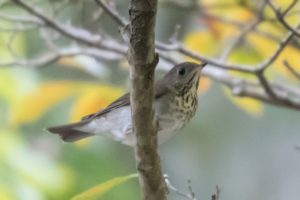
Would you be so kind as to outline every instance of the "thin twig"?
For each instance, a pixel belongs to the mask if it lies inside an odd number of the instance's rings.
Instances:
[[[124,27],[125,26],[129,23],[123,19],[122,18],[119,14],[105,3],[104,2],[103,0],[95,0],[95,1],[99,6],[103,8],[103,10],[113,18],[113,20],[115,20],[119,25],[120,26]]]
[[[271,98],[277,100],[278,98],[277,94],[275,92],[271,86],[266,78],[265,79],[264,71],[261,71],[256,74],[256,75],[261,84],[265,91],[270,97]]]
[[[236,37],[235,38],[229,45],[225,50],[221,57],[221,60],[226,61],[230,54],[234,49],[234,48],[240,44],[249,32],[253,29],[260,23],[261,23],[261,20],[257,19],[251,23],[242,30],[240,34]]]
[[[277,59],[284,49],[292,39],[295,34],[291,31],[289,31],[285,37],[280,41],[278,46],[274,53],[267,59],[263,62],[258,65],[257,65],[256,69],[256,73],[258,71],[264,70],[272,64]],[[299,27],[300,25],[300,24],[298,25]]]
[[[78,27],[64,25],[54,20],[43,14],[43,12],[22,0],[10,0],[12,1],[27,11],[41,20],[49,27],[50,27],[66,37],[76,41],[80,43],[82,43],[92,47],[96,47],[109,50],[113,50],[118,52],[120,53],[124,53],[119,51],[119,45],[117,43],[114,45],[107,45],[105,41],[101,39],[102,38],[98,35],[93,34],[88,31],[84,29],[76,28]]]
[[[200,61],[203,61],[215,66],[218,71],[205,70],[203,74],[225,85],[231,89],[235,95],[243,97],[250,97],[268,103],[293,109],[300,110],[300,90],[291,86],[271,82],[265,78],[264,72],[274,63],[284,49],[289,43],[294,35],[298,37],[299,31],[294,28],[286,30],[290,30],[283,39],[276,38],[274,41],[280,41],[278,46],[270,57],[266,59],[262,62],[256,65],[245,65],[229,64],[213,58],[207,57],[192,51],[186,48],[179,42],[175,40],[169,44],[165,44],[160,42],[156,42],[156,48],[160,53],[161,57],[170,63],[177,63],[182,60],[179,55],[175,58],[169,55],[171,51],[184,56],[188,56]],[[0,12],[0,18],[10,21],[14,23],[27,24],[29,28],[39,28],[48,27],[66,37],[76,42],[76,44],[84,44],[90,47],[84,47],[76,53],[105,59],[100,54],[101,51],[103,55],[110,54],[107,59],[119,59],[126,56],[127,47],[114,40],[103,40],[99,35],[93,34],[88,31],[83,29],[62,24],[47,16],[37,8],[33,7],[23,0],[11,0],[30,13],[32,16],[11,16]],[[40,57],[26,60],[22,59],[17,59],[9,63],[0,63],[0,66],[6,66],[9,64],[13,65],[18,64],[23,66],[31,64],[31,66],[40,66],[47,63],[52,60],[56,60],[53,55],[57,56],[57,52],[48,52],[45,57]],[[117,11],[102,0],[95,0],[106,11],[120,26],[124,26],[128,23],[126,19],[122,18]],[[229,70],[242,72],[248,74],[252,74],[257,76],[259,81],[250,81],[242,79],[226,73],[222,70]],[[274,6],[270,8],[277,12],[276,19],[279,21],[285,17],[291,14],[290,10],[295,6],[295,0],[282,12]],[[11,32],[18,31],[26,31],[27,26],[17,26],[11,29]],[[239,23],[235,26],[241,28],[246,26],[243,23]],[[252,32],[258,33],[256,29],[252,30]],[[293,73],[288,67],[288,63],[284,65]],[[247,27],[251,30],[251,25]],[[275,20],[273,19],[265,19],[268,20]],[[84,50],[89,49],[88,52]]]
[[[36,18],[27,16],[18,16],[10,15],[2,13],[0,13],[0,19],[16,23],[22,23],[38,25],[42,26],[45,24],[42,21]]]
[[[181,191],[174,186],[172,184],[167,174],[165,174],[164,177],[165,181],[167,185],[168,189],[174,192],[178,195],[187,199],[192,200],[197,200],[193,191],[193,189],[192,189],[190,180],[188,180],[188,187],[189,193],[186,193]]]
[[[208,58],[199,54],[193,52],[185,48],[182,44],[177,41],[176,41],[171,44],[164,44],[160,42],[156,42],[156,48],[160,50],[167,51],[177,51],[181,53],[186,56],[200,60],[212,65],[219,67],[223,69],[237,71],[245,73],[251,73],[253,74],[258,72],[256,71],[260,71],[272,64],[280,54],[284,48],[292,38],[294,33],[290,32],[289,32],[286,37],[282,40],[280,42],[278,47],[272,56],[256,66],[254,69],[253,66],[245,65],[241,65],[227,64],[223,62],[221,62],[216,59]],[[94,1],[101,2],[101,4],[99,4],[103,9],[107,10],[111,17],[117,21],[120,25],[124,26],[128,23],[126,21],[122,24],[119,22],[122,21],[122,17],[115,11],[114,11],[104,3],[103,4],[103,0],[96,0]],[[252,23],[254,27],[257,23],[259,23],[259,19],[258,22]],[[247,29],[253,28],[251,26]]]
[[[248,25],[246,24],[241,22],[233,19],[224,18],[223,16],[214,15],[210,13],[204,12],[199,12],[200,17],[204,18],[203,19],[216,21],[236,28],[237,29],[243,29]],[[269,32],[263,31],[264,30],[253,29],[252,32],[263,37],[271,40],[275,42],[279,41],[280,39],[279,37]],[[264,21],[268,21],[271,22],[277,20],[277,18],[271,18],[269,19],[265,17]]]
[[[72,48],[60,48],[59,51],[55,52],[48,52],[41,55],[35,58],[27,59],[22,59],[20,58],[10,62],[6,62],[0,63],[0,67],[7,67],[22,66],[34,68],[44,67],[57,61],[61,58],[64,57],[70,57],[80,55],[86,55],[101,59],[112,60],[123,58],[124,55],[121,54],[121,55],[116,52],[112,52],[102,51],[100,49],[90,48],[70,47]]]
[[[292,27],[284,18],[290,10],[294,7],[298,0],[293,0],[293,1],[283,13],[279,12],[281,11],[277,9],[270,0],[266,0],[268,4],[275,13],[278,20],[286,29],[292,32],[295,36],[300,37],[300,33],[297,29],[299,28],[299,25],[295,28]]]
[[[220,193],[221,191],[218,185],[216,187],[216,191],[215,192],[212,196],[211,199],[214,200],[219,200],[220,198]]]
[[[223,73],[218,69],[208,68],[202,72],[203,75],[208,77],[216,81],[221,83],[226,86],[232,91],[233,95],[241,97],[247,97],[278,106],[289,108],[296,110],[300,110],[300,90],[296,88],[292,88],[292,87],[274,83],[270,83],[270,85],[276,92],[277,96],[280,101],[276,100],[272,98],[261,89],[261,85],[257,82],[253,81],[245,80],[227,73]],[[173,58],[166,56],[166,60],[174,64],[182,62],[184,60],[176,60]]]
[[[226,61],[231,52],[235,47],[241,43],[248,33],[249,33],[256,28],[259,24],[263,22],[265,18],[264,18],[263,14],[266,4],[263,0],[263,2],[261,8],[260,8],[258,13],[256,19],[252,21],[249,25],[246,25],[246,27],[242,29],[242,30],[238,36],[239,37],[235,37],[235,38],[225,50],[220,59],[222,60],[220,61]]]
[[[284,65],[291,73],[293,75],[299,80],[300,80],[300,73],[299,73],[291,66],[287,60],[284,60],[283,63]]]
[[[258,65],[257,66],[255,73],[257,77],[261,83],[267,94],[272,98],[276,100],[278,100],[278,96],[277,95],[274,91],[270,85],[268,81],[265,77],[264,74],[267,69],[267,68],[271,66],[279,56],[294,36],[294,32],[290,31],[284,39],[280,41],[280,42],[276,50],[272,56],[267,59],[263,62]],[[298,28],[300,25],[299,23]]]

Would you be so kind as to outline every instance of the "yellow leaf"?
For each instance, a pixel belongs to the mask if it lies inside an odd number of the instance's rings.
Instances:
[[[276,48],[278,44],[272,40],[268,38],[255,34],[249,34],[247,38],[249,42],[262,57],[263,55],[263,58],[266,58],[272,55],[276,49]]]
[[[285,21],[286,21],[292,26],[296,26],[299,22],[299,10],[300,4],[296,2],[296,3],[293,7],[288,13],[285,17]],[[286,10],[292,3],[295,0],[273,0],[271,1],[274,6],[282,12]],[[273,9],[268,6],[267,6],[264,13],[266,18],[276,18],[276,15]],[[274,21],[273,21],[269,23],[271,23],[274,25],[275,25]]]
[[[113,188],[130,179],[138,177],[137,176],[137,174],[131,174],[131,175],[120,177],[114,178],[98,185],[91,188],[84,192],[77,195],[72,198],[72,200],[89,200],[97,198],[101,198],[104,194]]]
[[[296,77],[292,75],[292,73],[283,65],[284,60],[287,60],[292,67],[299,73],[300,71],[300,66],[298,60],[300,56],[300,51],[294,47],[290,45],[291,46],[288,46],[283,50],[281,54],[276,60],[273,65],[274,65],[275,69],[279,72],[279,74],[284,76],[288,78],[292,78],[296,79]]]
[[[16,102],[12,104],[10,114],[10,124],[15,125],[33,122],[37,119],[50,108],[61,101],[73,95],[78,95],[78,98],[75,102],[72,108],[70,117],[73,121],[78,120],[82,117],[89,114],[96,112],[105,107],[114,100],[122,94],[122,89],[111,86],[107,86],[103,85],[97,86],[93,83],[80,82],[72,81],[53,81],[49,82],[43,83],[36,88],[32,90],[28,93],[20,97]]]
[[[266,33],[274,37],[280,38],[285,36],[284,35],[286,34],[286,30],[285,30],[278,26],[273,22],[265,21],[261,23],[256,27],[257,30],[261,32]],[[253,38],[254,37],[261,37],[265,39],[265,40],[269,40],[271,39],[266,36],[260,35],[258,33],[252,32],[247,34],[248,38],[251,34]],[[273,41],[272,39],[271,41]]]
[[[123,93],[122,89],[111,86],[107,86],[103,85],[99,86],[95,86],[90,84],[87,84],[83,86],[79,96],[73,105],[72,109],[71,107],[70,121],[74,121],[72,122],[78,121],[84,116],[97,112],[102,109],[104,108],[116,99]],[[80,140],[74,143],[78,147],[84,147],[89,144],[89,138],[85,138],[87,139]]]
[[[225,92],[226,96],[230,99],[232,103],[242,110],[251,115],[257,117],[262,115],[263,113],[263,107],[262,103],[254,99],[249,98],[245,97],[236,97],[232,96],[232,95],[227,88],[225,88]]]
[[[298,60],[300,56],[300,52],[298,49],[291,45],[287,45],[282,51],[278,57],[272,65],[277,71],[280,75],[282,75],[290,79],[295,79],[295,78],[291,73],[284,65],[283,63],[286,59],[292,67],[297,71],[300,72],[300,66]],[[250,35],[248,38],[250,43],[252,43],[256,51],[261,55],[263,59],[267,59],[268,58],[276,51],[278,44],[271,40],[260,36]]]
[[[284,10],[292,4],[293,0],[273,0],[272,2],[276,7],[280,7],[283,11]]]
[[[52,106],[73,94],[74,90],[68,82],[51,82],[45,83],[40,85],[37,89],[32,91],[31,93],[25,96],[16,103],[12,108],[10,115],[10,121],[13,125],[32,122],[36,120],[47,110]]]
[[[247,47],[243,47],[245,46],[241,47],[238,47],[233,50],[228,57],[228,59],[229,63],[238,64],[245,64],[252,65],[253,67],[262,60],[262,56],[252,49]],[[247,80],[257,80],[257,78],[256,76],[252,74],[248,74],[236,71],[229,71],[225,73],[228,73],[238,77],[243,78]]]
[[[214,36],[214,37],[219,39],[221,41],[225,41],[223,40],[231,37],[234,35],[238,35],[239,32],[237,28],[234,26],[217,21],[215,21],[212,19],[208,19],[207,21],[206,19],[206,24],[209,30],[209,33]]]
[[[74,105],[71,110],[71,121],[77,121],[81,119],[82,117],[96,112],[104,108],[109,104],[116,99],[123,93],[122,89],[111,86],[107,86],[103,85],[99,86],[87,85],[85,85],[80,94],[79,98],[75,101]]]
[[[241,64],[255,65],[256,64],[262,60],[262,56],[252,49],[251,48],[243,47],[238,47],[233,50],[235,51],[232,51],[228,58],[228,60],[230,63]]]
[[[240,0],[201,0],[201,6],[205,8],[205,7],[208,8],[204,11],[213,15],[222,16],[222,18],[231,19],[232,19],[239,22],[244,22],[249,20],[253,18],[253,14],[251,10],[244,6],[240,4]]]
[[[246,23],[250,22],[255,17],[251,10],[246,8],[246,7],[240,5],[240,1],[234,0],[202,0],[201,5],[203,8],[208,7],[205,11],[207,14],[225,19],[236,21],[234,22]],[[217,37],[223,41],[223,40],[234,36],[238,34],[239,32],[238,28],[229,24],[227,24],[213,18],[206,18],[205,21],[207,27],[214,36]]]
[[[220,44],[218,40],[219,39],[214,38],[212,34],[208,32],[202,32],[198,31],[200,32],[193,32],[188,34],[184,42],[187,47],[188,48],[196,52],[206,55],[210,56],[214,55],[218,53],[220,49]]]

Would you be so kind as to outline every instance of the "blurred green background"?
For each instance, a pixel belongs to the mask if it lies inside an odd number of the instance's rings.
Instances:
[[[80,56],[70,58],[62,58],[57,62],[44,67],[34,68],[30,66],[3,66],[0,70],[0,200],[19,200],[69,199],[75,195],[112,178],[135,173],[135,163],[132,149],[103,137],[94,137],[75,144],[63,143],[57,136],[47,133],[43,128],[78,120],[81,114],[100,109],[129,89],[128,67],[125,58],[109,61]],[[299,112],[267,105],[256,102],[250,102],[239,105],[224,93],[224,88],[216,83],[209,83],[205,80],[208,89],[201,94],[198,112],[190,124],[175,137],[160,147],[160,151],[164,173],[168,174],[172,183],[179,189],[187,192],[187,180],[191,180],[193,189],[198,199],[210,199],[217,184],[221,189],[221,200],[241,199],[245,200],[262,199],[267,200],[300,199],[300,152],[297,146],[300,142]],[[159,5],[157,21],[157,38],[161,41],[167,41],[177,24],[181,24],[180,39],[185,40],[190,32],[207,30],[204,23],[199,21],[196,10],[192,7],[199,2],[191,1],[188,9],[163,1]],[[85,28],[96,33],[104,33],[122,41],[119,35],[117,25],[106,15],[101,13],[96,21],[90,20],[99,8],[91,1],[78,1],[63,1],[69,4],[55,17],[65,23],[70,22],[74,25]],[[35,29],[17,33],[11,45],[18,56],[26,58],[35,57],[48,51],[40,32]],[[101,199],[109,200],[120,199],[142,199],[137,179],[132,179],[106,193]],[[0,63],[9,62],[16,58],[8,49],[7,44],[11,36],[11,32],[3,30],[14,25],[0,17]],[[0,7],[0,14],[22,16],[26,13],[9,3]],[[33,1],[39,6],[51,14],[51,5],[58,5],[62,2]],[[117,8],[123,15],[127,16],[128,1],[116,1]],[[217,55],[219,49],[213,47],[218,45],[216,40],[211,42],[204,53]],[[170,66],[162,61],[158,68],[158,78]],[[69,40],[60,38],[54,41],[59,47],[71,44]],[[183,198],[171,192],[168,198],[176,200]],[[224,2],[214,0],[215,4]],[[238,16],[244,14],[239,12]]]

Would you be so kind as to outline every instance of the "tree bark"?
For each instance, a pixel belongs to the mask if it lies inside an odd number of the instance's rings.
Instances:
[[[140,184],[143,190],[144,198],[146,200],[166,200],[166,188],[161,168],[160,159],[157,150],[157,133],[152,102],[154,94],[153,93],[154,73],[156,65],[158,61],[158,56],[155,52],[155,23],[157,4],[157,0],[131,0],[129,9],[130,21],[130,33],[129,56],[129,62],[131,65],[131,81],[132,85],[131,98],[132,120],[133,126],[133,131],[136,137],[136,141],[135,152],[137,169],[139,174]]]

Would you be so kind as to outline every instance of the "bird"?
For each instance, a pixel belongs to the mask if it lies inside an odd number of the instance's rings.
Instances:
[[[206,63],[183,62],[176,65],[161,79],[154,83],[154,100],[153,102],[154,114],[158,127],[157,131],[158,145],[162,144],[177,133],[181,129],[186,126],[194,115],[198,106],[198,97],[197,92],[202,70],[206,64]],[[135,146],[136,140],[132,129],[132,125],[130,101],[130,93],[127,93],[114,101],[104,109],[84,117],[79,122],[63,125],[50,127],[45,129],[52,133],[58,134],[63,141],[68,142],[74,142],[81,139],[96,135],[106,136],[129,146]]]

